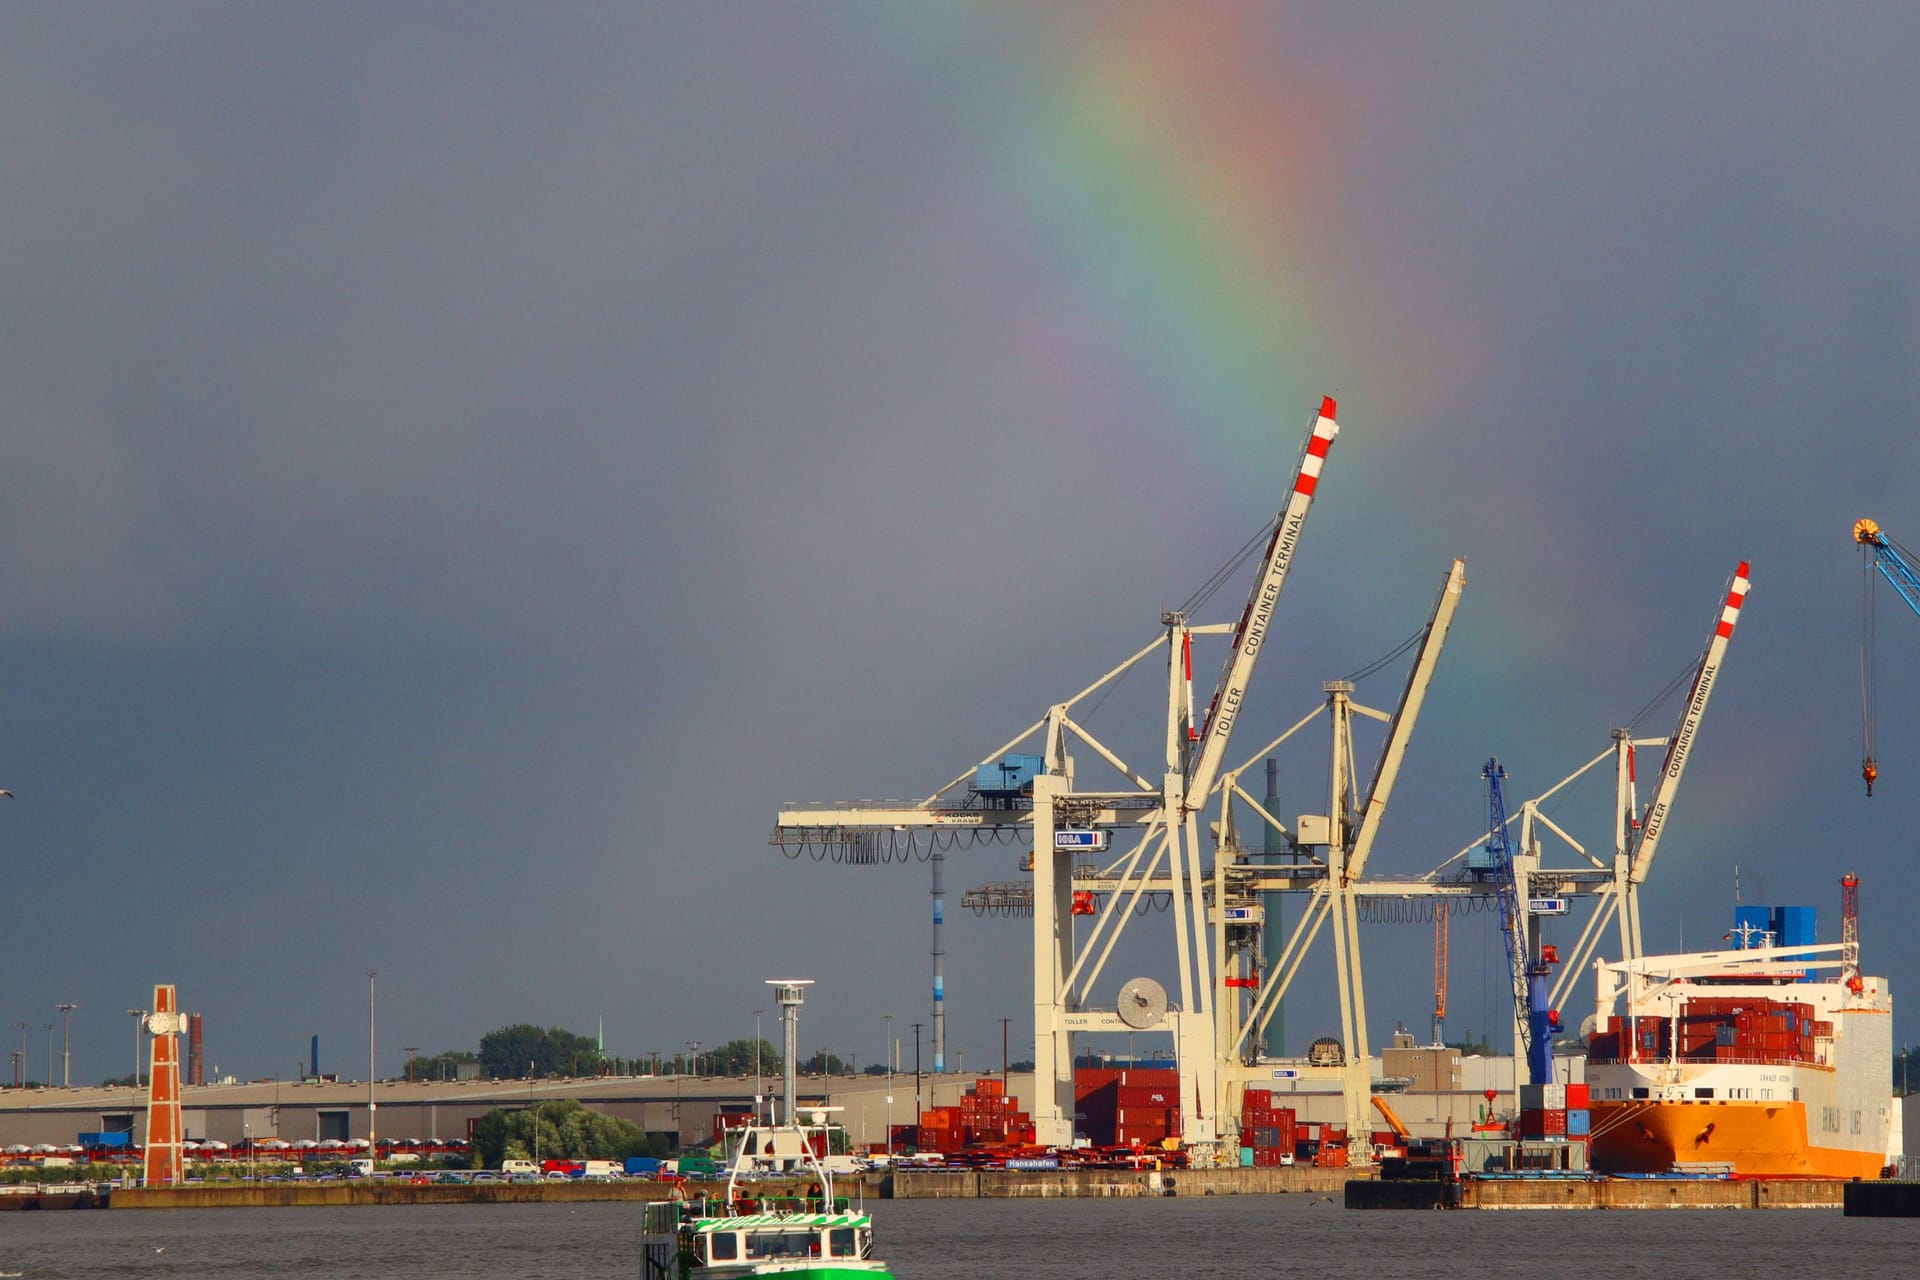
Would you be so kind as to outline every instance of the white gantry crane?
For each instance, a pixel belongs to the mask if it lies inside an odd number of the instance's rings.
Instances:
[[[1338,1072],[1351,1135],[1370,1129],[1369,1047],[1359,925],[1366,920],[1427,919],[1471,897],[1492,898],[1499,886],[1456,867],[1488,834],[1423,875],[1368,875],[1385,811],[1464,587],[1464,565],[1456,560],[1445,575],[1397,706],[1391,713],[1360,705],[1350,680],[1326,682],[1323,703],[1232,769],[1227,755],[1338,426],[1331,398],[1316,413],[1243,611],[1235,624],[1193,625],[1184,611],[1162,614],[1162,635],[920,801],[783,809],[771,841],[786,850],[859,862],[942,855],[948,849],[1000,845],[1026,848],[1032,883],[994,884],[974,892],[994,914],[1031,914],[1036,1095],[1028,1103],[1040,1143],[1064,1145],[1073,1137],[1072,1035],[1151,1029],[1172,1033],[1179,1065],[1182,1133],[1200,1163],[1224,1156],[1237,1135],[1239,1088],[1268,1079],[1260,1040],[1319,932],[1331,921],[1342,1043]],[[1527,901],[1593,896],[1597,904],[1550,997],[1555,1009],[1615,917],[1624,960],[1639,956],[1638,887],[1645,882],[1747,588],[1745,562],[1729,587],[1673,736],[1642,740],[1619,730],[1611,747],[1514,812],[1513,876]],[[1165,656],[1165,757],[1156,768],[1136,768],[1082,722],[1125,674],[1157,653]],[[1331,726],[1326,809],[1288,824],[1239,784],[1242,775],[1324,712]],[[1618,771],[1614,858],[1609,866],[1546,816],[1541,805],[1610,757]],[[1153,904],[1170,908],[1176,990],[1172,999],[1151,979],[1109,979],[1108,966],[1124,933]],[[1230,636],[1227,658],[1203,715],[1192,693],[1195,637]],[[1281,893],[1306,894],[1306,905],[1280,948],[1263,947],[1265,904]],[[1354,716],[1386,722],[1385,742],[1370,780],[1354,766]],[[1634,749],[1665,745],[1661,776],[1644,814],[1635,799]],[[1244,850],[1237,837],[1236,805],[1281,834],[1284,853]],[[1544,865],[1542,834],[1563,840],[1586,864],[1564,869]],[[1085,784],[1073,753],[1090,753],[1113,778],[1103,788]],[[1356,1138],[1349,1158],[1370,1160],[1366,1144]],[[1531,946],[1539,946],[1537,921],[1529,920]]]
[[[1199,844],[1198,815],[1213,788],[1259,658],[1272,634],[1273,617],[1338,427],[1334,400],[1325,398],[1313,420],[1239,624],[1193,626],[1182,612],[1162,615],[1163,635],[932,795],[914,803],[781,811],[773,842],[786,847],[871,851],[876,841],[928,848],[1016,839],[1032,847],[1033,993],[1037,1088],[1029,1106],[1039,1142],[1064,1145],[1072,1140],[1072,1034],[1076,1031],[1124,1031],[1145,1025],[1172,1031],[1181,1068],[1182,1125],[1189,1144],[1209,1150],[1221,1135],[1221,1087],[1212,948],[1207,945],[1210,887]],[[1156,770],[1137,770],[1073,719],[1075,709],[1101,694],[1132,667],[1163,648],[1167,658],[1167,726],[1164,761]],[[1175,1003],[1140,998],[1098,1005],[1092,992],[1127,921],[1154,896],[1171,898],[1177,980]],[[1193,636],[1231,633],[1231,648],[1205,718],[1196,725],[1191,683]],[[1077,743],[1097,756],[1117,774],[1118,785],[1105,791],[1080,790],[1069,746]],[[1105,909],[1096,913],[1086,940],[1074,938],[1076,906],[1084,915],[1093,893],[1075,902],[1076,874],[1085,870],[1104,891]],[[1114,831],[1125,837],[1126,850],[1107,869],[1077,868],[1075,857],[1100,848]],[[1039,750],[1031,756],[1007,754],[1037,736]]]

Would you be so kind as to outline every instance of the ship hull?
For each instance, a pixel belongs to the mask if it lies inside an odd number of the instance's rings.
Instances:
[[[1617,1050],[1633,1036],[1593,1037],[1607,1052],[1589,1057],[1592,1165],[1601,1172],[1655,1174],[1692,1167],[1719,1168],[1748,1177],[1878,1178],[1898,1147],[1892,1095],[1891,1003],[1881,979],[1869,979],[1858,994],[1839,983],[1792,983],[1770,986],[1669,984],[1658,994],[1669,1003],[1636,1009],[1643,1045],[1658,1041],[1649,1057],[1622,1061]],[[1740,1031],[1741,1016],[1805,1026],[1810,1032]]]
[[[1739,1175],[1765,1177],[1873,1178],[1879,1176],[1885,1161],[1884,1150],[1862,1150],[1817,1145],[1809,1140],[1807,1107],[1800,1102],[1686,1101],[1659,1102],[1643,1101],[1593,1104],[1592,1160],[1594,1167],[1612,1173],[1664,1173],[1679,1165],[1724,1165]]]

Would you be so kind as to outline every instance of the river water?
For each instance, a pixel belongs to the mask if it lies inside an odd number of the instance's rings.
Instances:
[[[1920,1220],[1845,1218],[1836,1210],[1686,1210],[1482,1212],[1350,1212],[1319,1196],[1158,1198],[1154,1200],[874,1201],[879,1248],[901,1280],[1197,1280],[1297,1275],[1321,1278],[1513,1277],[1528,1280],[1773,1276],[1870,1278],[1920,1276]],[[639,1205],[583,1204],[0,1213],[0,1273],[36,1280],[107,1277],[186,1278],[298,1277],[302,1280],[612,1280],[638,1277]]]

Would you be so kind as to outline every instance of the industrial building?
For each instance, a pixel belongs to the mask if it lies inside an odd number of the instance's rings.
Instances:
[[[723,1116],[751,1114],[756,1082],[750,1077],[643,1076],[545,1080],[387,1081],[372,1086],[354,1081],[264,1081],[183,1087],[183,1137],[196,1141],[349,1141],[368,1137],[370,1095],[379,1139],[434,1141],[468,1137],[474,1124],[496,1108],[522,1109],[565,1098],[665,1137],[678,1149],[709,1145]],[[1450,1119],[1460,1129],[1476,1118],[1489,1088],[1510,1094],[1515,1083],[1511,1058],[1462,1058],[1454,1049],[1388,1048],[1371,1073],[1392,1090],[1396,1108],[1416,1133],[1441,1135]],[[73,1144],[80,1133],[130,1131],[137,1145],[145,1142],[145,1090],[90,1088],[0,1089],[0,1147]],[[916,1108],[914,1075],[872,1076],[800,1077],[799,1104],[834,1106],[854,1145],[884,1149],[890,1125],[912,1125],[919,1110],[959,1105],[979,1073],[922,1074]],[[1338,1122],[1344,1116],[1337,1074],[1300,1062],[1284,1069],[1299,1073],[1272,1085],[1304,1119]],[[1032,1097],[1033,1073],[1009,1073],[1006,1090],[1018,1098]],[[1560,1070],[1577,1073],[1583,1059],[1558,1059]],[[772,1096],[774,1080],[762,1081],[762,1097]]]

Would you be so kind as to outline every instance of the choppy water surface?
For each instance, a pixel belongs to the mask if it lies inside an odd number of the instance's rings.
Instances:
[[[1292,1275],[1398,1280],[1408,1277],[1588,1277],[1788,1276],[1907,1277],[1920,1274],[1920,1220],[1846,1219],[1837,1210],[1565,1212],[1348,1212],[1317,1196],[1129,1200],[873,1202],[883,1252],[901,1280],[1200,1280]],[[595,1204],[8,1213],[0,1214],[0,1271],[33,1280],[105,1277],[299,1277],[303,1280],[440,1280],[457,1277],[599,1280],[638,1277],[638,1205]]]

